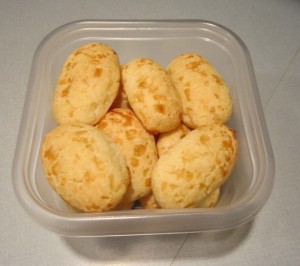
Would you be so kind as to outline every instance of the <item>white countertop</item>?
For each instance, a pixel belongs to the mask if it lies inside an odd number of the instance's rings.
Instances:
[[[293,0],[245,1],[193,1],[189,0],[179,1],[55,1],[2,1],[0,3],[0,69],[0,116],[1,120],[0,143],[1,156],[0,179],[0,265],[152,265],[300,265],[300,176],[300,143],[299,139],[300,125],[300,1]],[[223,232],[157,236],[116,237],[112,238],[65,238],[48,231],[31,220],[20,206],[14,194],[11,179],[11,171],[14,152],[27,86],[33,54],[40,41],[51,31],[65,23],[85,19],[205,19],[221,24],[235,32],[246,43],[251,55],[275,157],[276,169],[274,189],[268,201],[253,221],[235,229]]]

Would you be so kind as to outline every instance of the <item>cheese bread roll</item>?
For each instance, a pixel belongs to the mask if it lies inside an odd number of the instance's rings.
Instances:
[[[163,208],[190,208],[197,207],[203,199],[204,199],[211,193],[218,188],[227,180],[231,173],[237,160],[237,152],[238,148],[235,133],[226,126],[222,124],[212,124],[191,131],[175,145],[166,152],[161,155],[153,171],[152,182],[152,188],[154,196],[158,204]]]
[[[118,146],[114,143],[103,133],[92,126],[80,124],[82,125],[61,125],[55,128],[47,134],[42,145],[42,161],[48,181],[57,193],[68,203],[72,206],[80,210],[87,212],[100,212],[110,210],[119,204],[123,198],[129,183],[129,177],[125,159]]]
[[[169,131],[175,128],[179,125],[181,118],[181,107],[179,98],[177,93],[164,68],[159,64],[151,59],[143,58],[139,58],[130,62],[122,67],[122,80],[124,89],[131,107],[134,111],[136,115],[148,131],[155,133]]]
[[[222,77],[217,71],[206,59],[199,55],[195,54],[183,54],[172,61],[167,68],[167,70],[180,96],[183,112],[183,121],[188,127],[195,128],[205,125],[215,123],[223,123],[229,120],[232,112],[232,101],[229,89]]]
[[[118,57],[116,53],[113,49],[106,45],[98,43],[90,43],[79,48],[72,53],[67,59],[64,65],[56,87],[53,103],[54,116],[58,124],[70,124],[79,123],[95,125],[107,111],[116,97],[119,89],[120,81],[120,67]]]
[[[107,113],[102,120],[98,123],[96,127],[103,131],[108,136],[119,146],[124,155],[130,175],[130,185],[127,190],[124,201],[133,201],[150,193],[151,189],[151,183],[152,173],[154,165],[157,161],[157,151],[154,136],[147,132],[141,123],[130,109],[117,108]]]

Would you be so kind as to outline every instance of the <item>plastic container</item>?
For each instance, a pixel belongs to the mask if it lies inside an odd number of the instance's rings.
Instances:
[[[13,166],[13,182],[16,194],[21,204],[33,219],[50,230],[66,236],[105,236],[150,234],[183,233],[230,229],[251,220],[264,205],[272,189],[274,174],[274,160],[258,92],[250,56],[246,47],[239,37],[224,27],[205,21],[81,21],[62,26],[51,33],[41,42],[34,56],[28,88]],[[66,58],[75,48],[90,42],[101,42],[109,45],[119,54],[121,65],[137,57],[150,57],[165,66],[175,57],[185,52],[194,52],[204,55],[218,70],[225,79],[231,90],[234,106],[234,113],[228,125],[236,129],[239,141],[239,160],[232,175],[223,187],[218,205],[212,209],[196,209],[146,210],[140,209],[99,213],[76,213],[64,203],[47,182],[41,165],[40,148],[43,138],[56,125],[52,113],[52,99],[58,76]]]

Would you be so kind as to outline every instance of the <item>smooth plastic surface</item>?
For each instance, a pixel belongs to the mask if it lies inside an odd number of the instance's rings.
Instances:
[[[80,21],[63,26],[48,35],[40,44],[34,56],[27,94],[12,171],[14,188],[20,202],[28,213],[40,224],[53,231],[66,236],[105,236],[149,234],[182,233],[229,229],[251,220],[263,206],[271,193],[274,177],[274,159],[262,110],[251,60],[247,48],[235,34],[223,27],[210,22],[200,21]],[[64,203],[47,182],[40,161],[40,148],[44,135],[56,126],[52,113],[52,99],[59,73],[67,56],[75,49],[89,42],[100,42],[110,45],[119,55],[121,65],[137,57],[150,57],[165,66],[174,58],[182,53],[191,52],[202,54],[213,64],[225,79],[232,93],[234,109],[229,125],[236,129],[239,142],[239,160],[231,177],[223,187],[218,205],[212,209],[145,210],[140,209],[92,214],[86,213],[76,213]]]

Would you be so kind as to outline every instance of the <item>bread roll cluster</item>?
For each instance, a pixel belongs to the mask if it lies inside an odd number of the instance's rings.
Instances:
[[[98,212],[129,209],[139,206],[146,209],[167,208],[207,208],[215,206],[219,198],[221,187],[229,177],[236,163],[238,148],[235,131],[225,125],[232,113],[232,103],[229,89],[217,70],[202,56],[195,54],[184,54],[175,58],[166,69],[157,62],[148,58],[138,58],[120,66],[118,55],[110,46],[98,43],[90,43],[75,50],[66,60],[58,80],[53,99],[53,109],[54,117],[58,125],[46,135],[41,148],[42,163],[49,183],[65,202],[79,211],[90,212]]]

